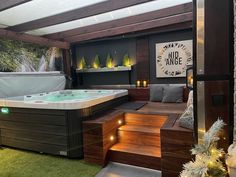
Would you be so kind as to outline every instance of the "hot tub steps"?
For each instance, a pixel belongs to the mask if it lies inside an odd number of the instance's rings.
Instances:
[[[160,129],[166,121],[167,117],[162,115],[155,115],[136,113],[124,113],[124,125],[118,128],[117,135],[117,139],[118,143],[111,147],[109,151],[109,159],[110,161],[122,163],[132,165],[159,170],[161,169],[161,152],[160,145],[161,147],[160,133]]]
[[[161,151],[159,147],[149,146],[132,144],[124,143],[118,143],[112,147],[109,151],[109,160],[115,162],[138,166],[148,168],[159,170],[161,169]]]
[[[159,135],[160,133],[160,128],[159,128],[152,126],[148,126],[132,125],[123,125],[125,126],[121,126],[119,129],[120,131],[124,131],[137,132],[141,132],[146,133],[155,134]]]
[[[121,126],[118,130],[118,139],[120,143],[134,144],[137,145],[144,146],[142,145],[151,146],[160,147],[160,128],[148,126],[132,125],[123,125],[125,126]]]

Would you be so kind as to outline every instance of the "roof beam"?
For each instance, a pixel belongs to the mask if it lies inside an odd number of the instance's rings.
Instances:
[[[53,34],[45,35],[45,37],[53,39],[58,39],[56,40],[67,38],[71,36],[94,32],[103,30],[127,25],[131,24],[140,23],[146,21],[170,16],[174,15],[188,12],[192,12],[192,3],[185,3],[187,4],[183,4],[172,7],[167,8],[155,11],[128,17],[120,19],[102,23],[74,29],[62,32],[55,33]]]
[[[141,31],[153,28],[156,28],[171,25],[181,23],[192,21],[192,12],[188,12],[183,14],[166,17],[164,18],[156,19],[144,22],[128,25],[120,27],[110,28],[112,29],[107,29],[95,32],[78,35],[65,38],[65,41],[72,43],[76,43],[84,41],[106,37],[113,36],[130,33],[133,32]]]
[[[15,40],[18,40],[31,43],[42,45],[48,46],[61,48],[64,49],[68,49],[70,48],[70,44],[67,42],[58,41],[50,39],[49,39],[42,37],[34,36],[26,34],[18,33],[11,31],[3,29],[0,29],[0,37],[7,38]]]
[[[58,24],[67,22],[84,18],[91,16],[108,12],[120,9],[139,4],[152,1],[154,0],[108,0],[103,2],[102,2],[88,6],[59,14],[32,21],[10,27],[8,27],[8,29],[13,31],[20,32],[30,31],[32,30],[41,28]]]
[[[0,11],[2,11],[13,7],[30,1],[32,0],[1,0],[0,3]]]

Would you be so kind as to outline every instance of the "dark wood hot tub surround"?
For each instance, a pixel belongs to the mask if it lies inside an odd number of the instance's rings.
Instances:
[[[0,128],[1,132],[0,141],[2,145],[12,147],[46,153],[49,154],[66,156],[72,158],[83,158],[83,136],[82,122],[85,120],[92,119],[96,115],[121,104],[128,100],[128,96],[124,96],[94,106],[83,109],[73,110],[63,110],[43,109],[21,108],[9,108],[10,111],[9,114],[0,114]]]
[[[101,165],[105,165],[108,161],[107,157],[107,153],[112,146],[117,143],[117,130],[124,122],[124,112],[119,110],[112,110],[107,113],[103,115],[96,117],[97,119],[86,121],[83,122],[83,127],[84,133],[83,133],[84,155],[84,160],[90,163],[93,163]],[[111,135],[115,139],[111,140]]]

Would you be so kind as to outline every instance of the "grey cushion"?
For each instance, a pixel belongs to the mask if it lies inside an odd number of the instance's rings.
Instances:
[[[172,85],[168,85],[164,87],[163,92],[163,97],[162,102],[167,103],[179,103],[183,102],[183,86],[176,86]]]
[[[163,98],[163,90],[164,86],[167,86],[164,84],[154,84],[150,85],[150,101],[157,102],[161,102]]]

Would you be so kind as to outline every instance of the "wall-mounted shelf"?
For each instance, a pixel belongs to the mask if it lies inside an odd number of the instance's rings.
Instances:
[[[116,66],[118,67],[109,68],[105,67],[103,68],[99,68],[95,69],[97,68],[80,69],[76,69],[76,72],[79,73],[88,73],[103,72],[111,72],[126,71],[131,71],[131,66],[125,67],[127,66]]]

